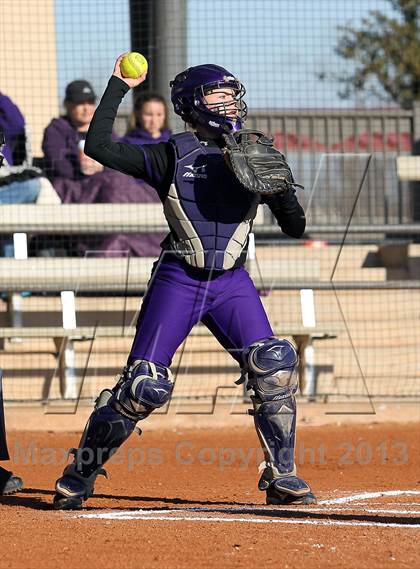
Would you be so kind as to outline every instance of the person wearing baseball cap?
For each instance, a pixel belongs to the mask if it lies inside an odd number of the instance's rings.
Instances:
[[[153,201],[150,196],[153,191],[145,182],[139,183],[132,177],[110,169],[105,169],[103,165],[86,155],[84,151],[84,145],[88,129],[96,108],[96,95],[91,84],[86,79],[76,79],[65,87],[63,104],[65,112],[62,116],[53,119],[45,130],[42,147],[44,154],[44,169],[62,203],[143,203]],[[159,252],[162,235],[153,233],[143,234],[107,234],[106,236],[78,235],[54,237],[40,235],[35,242],[39,250],[45,250],[49,255],[57,249],[60,254],[82,255],[87,250],[97,249],[99,255],[111,251],[128,251],[134,256],[153,256]],[[117,140],[118,136],[113,133],[112,138]]]
[[[78,105],[78,104],[89,103],[94,104],[96,100],[96,95],[90,83],[85,80],[75,80],[67,85],[65,92],[65,102],[69,102]]]
[[[83,79],[78,79],[71,82],[66,86],[64,101],[65,115],[52,120],[45,130],[43,144],[46,171],[51,180],[58,177],[73,180],[81,180],[87,175],[91,175],[104,170],[101,165],[85,156],[83,152],[83,147],[86,134],[96,108],[96,95],[90,83]]]

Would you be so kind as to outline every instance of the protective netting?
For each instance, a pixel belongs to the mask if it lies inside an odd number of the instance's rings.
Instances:
[[[306,187],[297,194],[307,214],[307,230],[302,240],[291,239],[282,234],[272,213],[265,205],[256,218],[247,265],[277,335],[294,339],[302,355],[301,390],[306,396],[420,396],[420,319],[419,166],[410,154],[418,154],[420,127],[419,82],[410,65],[410,52],[417,56],[419,3],[400,0],[141,0],[1,0],[0,125],[6,130],[6,165],[0,172],[0,349],[6,399],[14,401],[75,399],[92,400],[101,388],[112,385],[130,350],[136,319],[151,270],[167,228],[159,197],[149,184],[85,159],[83,146],[91,115],[105,88],[118,55],[129,50],[142,52],[149,61],[148,81],[124,97],[114,127],[114,140],[127,136],[136,144],[160,141],[185,127],[171,109],[169,81],[187,66],[215,63],[231,71],[245,86],[249,115],[247,126],[269,133],[290,164],[296,181]],[[175,401],[214,400],[215,395],[228,398],[242,389],[231,387],[239,375],[238,366],[202,326],[198,326],[176,353],[172,367],[177,379]],[[143,96],[152,93],[164,119],[152,128],[145,117]],[[366,35],[372,28],[383,41],[380,56],[372,52]],[[92,105],[80,115],[73,114],[80,98]],[[393,44],[398,44],[399,63],[392,59]],[[392,76],[397,88],[391,87],[388,78]]]

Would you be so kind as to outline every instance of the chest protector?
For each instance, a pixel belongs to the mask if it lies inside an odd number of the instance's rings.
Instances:
[[[169,141],[173,146],[176,158],[174,176],[164,206],[165,216],[171,229],[170,247],[191,266],[205,269],[226,270],[234,267],[246,245],[260,199],[258,195],[249,193],[243,188],[225,162],[220,148],[216,146],[205,146],[200,143],[196,136],[191,133],[182,133],[172,137]]]

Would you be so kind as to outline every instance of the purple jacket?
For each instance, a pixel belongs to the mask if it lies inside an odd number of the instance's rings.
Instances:
[[[79,150],[79,136],[77,131],[72,125],[67,115],[59,118],[53,119],[47,127],[44,132],[42,147],[44,153],[45,169],[47,176],[51,179],[58,177],[64,177],[73,180],[82,180],[86,176],[80,171]],[[118,138],[113,134],[113,140]]]
[[[132,144],[154,144],[162,142],[167,142],[171,135],[171,131],[168,129],[162,129],[160,138],[153,138],[149,132],[140,127],[136,127],[135,129],[130,132],[120,139],[120,142]]]
[[[145,202],[156,201],[154,190],[144,182],[140,185],[136,184],[133,178],[106,168],[101,172],[88,177],[80,171],[79,150],[78,146],[79,136],[66,115],[52,120],[45,130],[42,147],[44,152],[45,166],[46,173],[51,180],[63,203],[112,203]]]
[[[67,117],[62,117],[52,120],[44,132],[43,147],[47,174],[51,179],[54,187],[63,203],[147,203],[160,201],[157,192],[145,182],[111,169],[106,168],[102,171],[90,176],[83,175],[80,168],[78,143],[79,139],[77,132],[72,126]],[[145,234],[139,235],[131,234],[129,235],[113,235],[106,237],[99,249],[103,251],[128,250],[130,255],[139,256],[157,256],[160,251],[160,243],[164,236],[163,234]],[[82,241],[78,248],[83,252],[85,247]]]
[[[43,140],[42,147],[44,154],[46,175],[51,179],[58,177],[62,177],[73,180],[80,180],[85,176],[80,172],[79,152],[78,145],[79,139],[77,131],[75,130],[66,115],[52,120],[45,130]]]
[[[3,153],[9,165],[13,165],[13,150],[19,136],[25,137],[25,119],[17,106],[12,102],[10,98],[0,92],[0,127],[3,129],[6,141],[6,145],[4,146]]]

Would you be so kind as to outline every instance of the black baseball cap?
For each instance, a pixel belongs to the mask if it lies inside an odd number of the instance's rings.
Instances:
[[[96,96],[90,83],[84,80],[76,80],[67,85],[65,93],[65,100],[71,102],[78,104],[89,102],[96,102]]]

